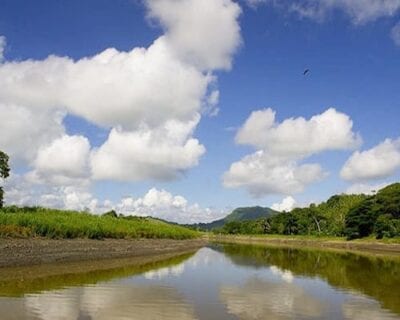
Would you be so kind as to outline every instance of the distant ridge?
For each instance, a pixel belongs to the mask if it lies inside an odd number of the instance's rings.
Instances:
[[[231,213],[224,218],[208,223],[199,223],[195,224],[187,225],[188,227],[195,228],[208,231],[213,229],[222,227],[226,223],[236,221],[255,220],[261,218],[265,218],[277,213],[279,212],[267,207],[253,206],[255,207],[242,207],[234,209]]]

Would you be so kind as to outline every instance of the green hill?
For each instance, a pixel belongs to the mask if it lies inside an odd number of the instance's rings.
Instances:
[[[265,218],[277,213],[278,212],[266,207],[254,206],[256,207],[245,207],[237,208],[224,218],[208,223],[201,223],[189,225],[189,227],[197,229],[206,230],[208,231],[216,228],[220,228],[224,225],[229,222],[237,221],[241,221],[256,220],[260,218]]]

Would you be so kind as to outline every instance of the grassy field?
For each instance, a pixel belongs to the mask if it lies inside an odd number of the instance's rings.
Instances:
[[[124,217],[98,216],[86,213],[39,208],[14,208],[0,208],[0,237],[44,237],[61,239],[64,238],[87,238],[91,239],[114,238],[153,238],[188,239],[200,236],[197,232],[183,227],[166,223],[152,218],[132,217]]]
[[[245,239],[246,238],[272,240],[288,240],[297,241],[334,242],[357,243],[370,243],[393,244],[400,244],[400,237],[377,239],[373,236],[365,237],[360,239],[356,239],[349,241],[344,237],[310,235],[282,235],[276,234],[254,235],[239,234],[237,235],[226,235],[229,237],[241,239],[241,238]],[[203,233],[211,237],[215,236],[214,235],[210,233]],[[220,235],[216,234],[217,238]]]

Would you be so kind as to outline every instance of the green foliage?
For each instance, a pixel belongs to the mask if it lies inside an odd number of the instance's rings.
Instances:
[[[0,150],[0,178],[5,179],[9,176],[10,168],[8,163],[9,159],[8,155]],[[3,204],[4,193],[3,189],[0,185],[0,208],[2,208],[4,203]]]
[[[232,221],[225,223],[222,228],[214,230],[215,233],[232,234],[262,234],[264,231],[264,221],[263,219],[259,219],[257,220]]]
[[[46,209],[38,207],[34,207],[18,208],[14,206],[0,209],[0,236],[24,237],[29,236],[36,236],[52,238],[88,238],[92,239],[113,238],[160,238],[183,239],[198,237],[199,233],[177,225],[170,224],[150,218],[131,217],[127,218],[116,218],[110,215],[102,216],[97,216],[90,214],[77,212]]]
[[[4,198],[4,192],[2,187],[0,185],[0,208],[2,208],[4,204],[3,200]]]
[[[235,221],[231,221],[226,223],[221,227],[213,231],[217,233],[230,234],[272,234],[287,235],[336,236],[340,237],[345,236],[350,240],[369,236],[373,234],[379,239],[384,238],[391,238],[400,236],[400,182],[386,187],[373,196],[359,195],[337,195],[333,196],[326,201],[318,205],[312,204],[306,208],[296,208],[289,212],[284,212],[271,215],[265,218],[255,220]]]
[[[395,183],[380,190],[376,195],[369,197],[349,212],[346,218],[346,226],[345,233],[348,239],[352,239],[364,237],[375,234],[378,239],[385,237],[393,237],[400,236],[400,183]]]
[[[110,210],[112,211],[109,211],[103,214],[103,216],[107,216],[115,218],[118,218],[118,215],[115,210]]]

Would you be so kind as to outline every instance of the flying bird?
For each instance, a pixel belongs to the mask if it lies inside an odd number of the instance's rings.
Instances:
[[[310,71],[309,69],[305,69],[305,71],[303,73],[304,76],[308,74]]]

